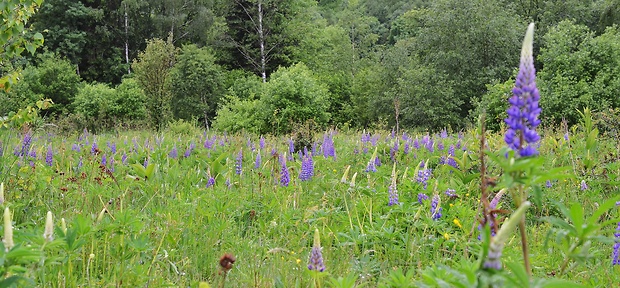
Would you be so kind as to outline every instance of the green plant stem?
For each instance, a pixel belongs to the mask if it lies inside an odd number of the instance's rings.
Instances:
[[[521,238],[522,249],[523,257],[525,268],[527,272],[530,277],[532,276],[532,272],[529,257],[529,252],[527,242],[527,234],[525,228],[526,228],[525,223],[525,216],[523,216],[519,224],[519,227]]]

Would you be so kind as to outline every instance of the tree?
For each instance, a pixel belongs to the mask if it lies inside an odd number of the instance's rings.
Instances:
[[[172,94],[170,90],[170,72],[175,63],[177,50],[170,40],[166,41],[159,39],[148,40],[146,49],[138,55],[138,59],[133,62],[132,67],[137,81],[144,90],[147,97],[147,105],[152,123],[156,129],[161,129],[172,117],[171,106]]]
[[[175,65],[171,72],[172,109],[174,117],[189,120],[197,118],[204,122],[207,128],[210,122],[214,118],[220,99],[224,93],[224,70],[214,62],[216,61],[214,54],[206,48],[199,48],[195,45],[187,45],[182,48]]]
[[[274,72],[270,80],[266,85],[264,94],[261,100],[264,102],[266,109],[270,114],[267,118],[271,120],[271,126],[276,133],[287,133],[291,131],[294,123],[302,123],[311,119],[319,125],[323,126],[327,124],[331,116],[327,111],[329,105],[329,94],[326,88],[316,80],[306,65],[299,63],[287,68],[281,68]]]
[[[0,89],[9,89],[11,85],[15,83],[18,75],[13,69],[12,61],[19,57],[24,50],[26,50],[33,55],[36,49],[43,44],[43,37],[40,33],[26,34],[30,29],[27,25],[29,19],[36,13],[43,1],[44,0],[21,0],[19,1],[3,1],[0,5],[0,76]]]

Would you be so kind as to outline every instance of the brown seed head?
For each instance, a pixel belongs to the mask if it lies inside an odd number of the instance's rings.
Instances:
[[[228,270],[232,269],[232,266],[236,260],[236,259],[232,254],[226,253],[220,258],[220,259],[219,263],[221,267],[223,272],[227,272]]]

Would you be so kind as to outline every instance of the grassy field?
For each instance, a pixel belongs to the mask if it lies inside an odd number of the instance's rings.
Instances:
[[[457,133],[392,133],[384,131],[326,131],[307,139],[205,132],[192,127],[172,127],[163,132],[127,131],[97,136],[86,131],[67,136],[53,135],[39,129],[26,134],[8,130],[1,130],[0,178],[4,183],[3,208],[8,207],[12,216],[14,244],[13,250],[0,249],[4,284],[21,277],[19,287],[197,287],[201,281],[213,287],[338,287],[408,287],[453,285],[482,286],[482,274],[507,286],[523,287],[521,240],[517,229],[512,230],[501,255],[506,268],[496,273],[479,269],[481,252],[489,245],[478,226],[481,215],[480,132],[474,129]],[[611,266],[618,209],[602,203],[618,195],[619,156],[617,139],[591,133],[592,127],[577,126],[569,131],[543,130],[536,181],[522,184],[533,204],[525,216],[534,283],[550,279],[562,279],[587,286],[610,287],[620,282],[620,265]],[[491,161],[505,145],[501,133],[486,132],[485,174],[490,178],[489,200],[510,180],[501,161]],[[325,268],[321,273],[307,268],[317,229]],[[498,223],[514,211],[513,196],[509,188],[498,204]],[[43,238],[46,212],[53,212],[53,240]],[[219,260],[227,252],[236,258],[231,269],[224,273]],[[591,233],[582,233],[589,222],[593,225]],[[306,155],[299,143],[309,142]],[[541,183],[548,171],[552,177]],[[291,182],[286,182],[285,167]]]

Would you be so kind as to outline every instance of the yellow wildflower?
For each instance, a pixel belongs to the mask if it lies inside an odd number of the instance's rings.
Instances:
[[[453,223],[457,226],[462,229],[462,225],[459,219],[457,218],[456,217],[453,221]]]

